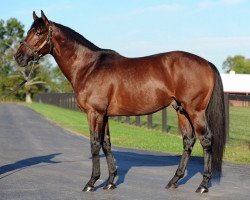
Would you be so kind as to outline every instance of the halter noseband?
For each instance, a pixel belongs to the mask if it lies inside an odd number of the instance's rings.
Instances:
[[[40,58],[43,55],[38,53],[48,42],[50,45],[50,49],[49,54],[52,50],[52,45],[53,47],[52,40],[52,28],[50,24],[49,26],[49,30],[46,40],[44,40],[44,42],[37,48],[35,48],[28,44],[27,42],[23,41],[20,43],[23,44],[32,51],[34,57],[33,61],[38,62]]]

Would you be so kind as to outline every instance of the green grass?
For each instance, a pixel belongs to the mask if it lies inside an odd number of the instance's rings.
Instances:
[[[230,118],[229,128],[230,132],[226,150],[225,159],[231,161],[246,163],[250,164],[250,107],[230,107],[230,115],[229,120]]]
[[[177,118],[175,112],[168,108],[168,124],[170,128],[170,133],[162,133],[160,124],[161,118],[159,113],[153,117],[155,130],[150,130],[146,128],[146,118],[142,119],[143,127],[135,127],[134,125],[130,125],[112,120],[110,122],[111,141],[113,145],[134,148],[162,152],[182,154],[182,138],[177,132]],[[224,160],[228,161],[244,163],[250,164],[250,107],[230,107],[230,138],[226,148]],[[66,128],[77,132],[89,137],[89,130],[86,115],[83,113],[64,109],[50,105],[33,103],[31,104],[23,104],[45,116],[48,119]],[[192,154],[196,156],[202,156],[202,150],[198,141],[197,141]]]

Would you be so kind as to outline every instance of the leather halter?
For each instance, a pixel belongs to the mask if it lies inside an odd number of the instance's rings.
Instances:
[[[43,42],[38,48],[35,48],[30,45],[25,41],[22,41],[21,44],[23,44],[32,51],[34,57],[33,61],[38,62],[39,60],[42,55],[43,54],[39,54],[39,52],[48,42],[50,45],[50,49],[49,54],[52,50],[53,45],[52,42],[52,29],[51,24],[49,27],[49,31],[47,37]]]

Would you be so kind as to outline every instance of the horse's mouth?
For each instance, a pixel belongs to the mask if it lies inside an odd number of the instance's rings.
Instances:
[[[18,66],[22,67],[26,67],[28,65],[29,61],[28,59],[20,58],[15,58],[16,62],[17,62]]]
[[[21,67],[25,67],[29,64],[28,63],[27,61],[20,61],[22,62],[18,62],[18,66]]]

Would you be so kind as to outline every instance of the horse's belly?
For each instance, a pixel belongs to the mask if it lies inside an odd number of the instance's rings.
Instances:
[[[138,94],[128,93],[127,95],[121,96],[121,95],[114,97],[110,103],[107,112],[109,116],[122,115],[143,115],[155,112],[167,106],[171,103],[173,99],[164,91],[164,92],[160,90],[156,91],[145,91],[137,93]]]

